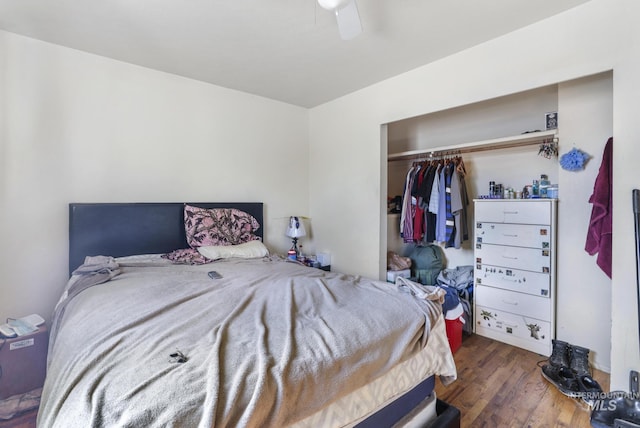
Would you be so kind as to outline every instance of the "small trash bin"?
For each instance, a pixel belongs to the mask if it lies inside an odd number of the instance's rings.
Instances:
[[[464,323],[460,318],[452,319],[445,319],[446,332],[450,347],[452,353],[455,353],[460,347],[462,343],[462,335]]]

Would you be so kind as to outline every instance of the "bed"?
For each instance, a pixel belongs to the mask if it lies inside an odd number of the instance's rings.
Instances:
[[[262,246],[263,203],[110,203],[106,204],[69,204],[69,272],[74,273],[60,298],[52,320],[47,374],[38,417],[38,427],[110,426],[127,427],[293,427],[392,426],[431,395],[436,375],[446,384],[456,379],[456,370],[446,336],[438,291],[415,288],[410,282],[402,286],[308,267],[276,255],[243,253],[244,245]],[[249,243],[200,241],[193,228],[192,210],[203,212],[242,212],[252,219]],[[177,264],[161,255],[192,248],[217,260],[204,264]],[[211,270],[221,275],[211,278]]]

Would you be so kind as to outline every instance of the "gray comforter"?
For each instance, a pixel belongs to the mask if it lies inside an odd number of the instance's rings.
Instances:
[[[266,258],[257,260],[228,260],[202,266],[181,266],[121,267],[122,273],[110,281],[87,288],[70,299],[63,299],[64,315],[55,321],[58,331],[50,351],[50,360],[38,421],[38,427],[249,427],[286,426],[311,414],[383,374],[421,349],[428,339],[431,323],[441,316],[440,304],[401,290],[392,284],[327,272],[284,261]],[[449,349],[442,349],[449,367],[434,367],[434,374],[451,374],[452,360]],[[222,279],[211,279],[206,273],[214,269],[222,275]]]

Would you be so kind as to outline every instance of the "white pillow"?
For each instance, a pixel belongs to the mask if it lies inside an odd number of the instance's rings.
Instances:
[[[258,258],[268,256],[269,254],[268,250],[264,244],[260,241],[250,241],[242,244],[223,246],[205,246],[197,247],[197,251],[203,256],[210,260],[214,260],[226,258]]]

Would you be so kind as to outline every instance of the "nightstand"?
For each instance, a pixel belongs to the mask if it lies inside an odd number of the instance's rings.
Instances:
[[[326,255],[311,255],[300,257],[296,260],[292,258],[287,255],[279,256],[285,259],[290,260],[297,261],[309,267],[313,267],[322,270],[330,272],[331,270],[330,258]],[[325,261],[324,265],[320,264]]]
[[[35,428],[38,409],[37,405],[45,377],[49,335],[46,326],[42,325],[39,329],[31,334],[10,338],[0,338],[0,400],[10,399],[15,400],[17,396],[22,403],[21,410],[8,420],[0,420],[0,428]],[[24,399],[30,395],[31,399]]]
[[[28,392],[43,386],[46,372],[46,362],[48,347],[48,331],[45,325],[41,325],[38,330],[31,334],[12,338],[0,339],[0,368],[1,372],[0,383],[0,400],[19,394]]]
[[[317,256],[313,255],[309,255],[311,256],[305,256],[303,262],[301,259],[301,262],[310,267],[314,267],[325,271],[331,271],[331,266],[330,264],[326,265],[321,265],[319,260],[318,260]]]

